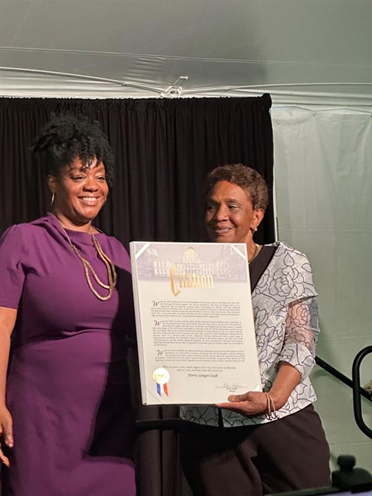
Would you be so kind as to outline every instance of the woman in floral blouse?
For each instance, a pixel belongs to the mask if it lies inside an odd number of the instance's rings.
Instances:
[[[228,402],[215,406],[186,406],[181,409],[182,418],[187,420],[182,438],[182,452],[184,471],[195,496],[241,496],[245,494],[252,496],[330,485],[329,460],[329,449],[320,420],[312,405],[316,398],[309,376],[315,362],[315,351],[318,333],[318,308],[310,264],[305,255],[282,242],[261,246],[254,242],[253,235],[262,220],[268,204],[268,194],[266,182],[254,169],[238,164],[215,168],[208,176],[205,221],[209,238],[215,242],[247,243],[257,346],[263,391],[229,396]]]

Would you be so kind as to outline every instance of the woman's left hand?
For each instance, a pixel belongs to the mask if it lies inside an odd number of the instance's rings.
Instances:
[[[242,415],[246,417],[253,417],[265,414],[267,411],[267,397],[266,393],[260,392],[250,391],[244,394],[236,395],[231,395],[227,398],[229,402],[216,404],[217,407],[226,409],[231,410]]]
[[[228,397],[228,402],[215,405],[220,408],[228,409],[247,417],[253,417],[262,415],[268,412],[268,398],[267,393],[263,392],[250,391],[246,393],[238,395],[232,395]],[[275,410],[281,409],[286,403],[290,394],[300,381],[301,379],[300,373],[290,364],[282,361],[279,365],[279,370],[269,393],[273,403]]]

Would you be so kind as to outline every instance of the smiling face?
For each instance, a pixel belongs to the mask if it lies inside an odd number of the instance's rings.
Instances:
[[[264,213],[262,209],[254,209],[248,193],[239,186],[233,183],[226,181],[218,181],[209,193],[206,206],[205,221],[208,235],[211,241],[218,242],[237,243],[242,242],[247,244],[248,246],[253,243],[252,237],[254,232],[262,220]]]
[[[53,176],[49,176],[48,181],[49,189],[55,196],[53,211],[61,221],[63,226],[70,229],[78,230],[89,231],[92,220],[96,217],[106,201],[109,189],[106,181],[104,164],[95,159],[90,167],[86,167],[79,158],[75,158],[72,163],[61,168],[58,177]]]

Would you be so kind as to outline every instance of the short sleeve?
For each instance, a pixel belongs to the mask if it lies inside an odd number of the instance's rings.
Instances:
[[[23,289],[25,277],[25,263],[27,252],[27,247],[25,242],[24,225],[16,225],[9,228],[0,239],[0,306],[18,309]]]

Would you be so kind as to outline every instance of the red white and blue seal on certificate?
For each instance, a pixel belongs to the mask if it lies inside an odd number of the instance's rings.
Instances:
[[[168,371],[164,368],[157,368],[153,373],[153,378],[156,384],[156,389],[159,396],[163,395],[164,394],[169,397],[168,388],[168,384],[170,377],[170,375]]]

